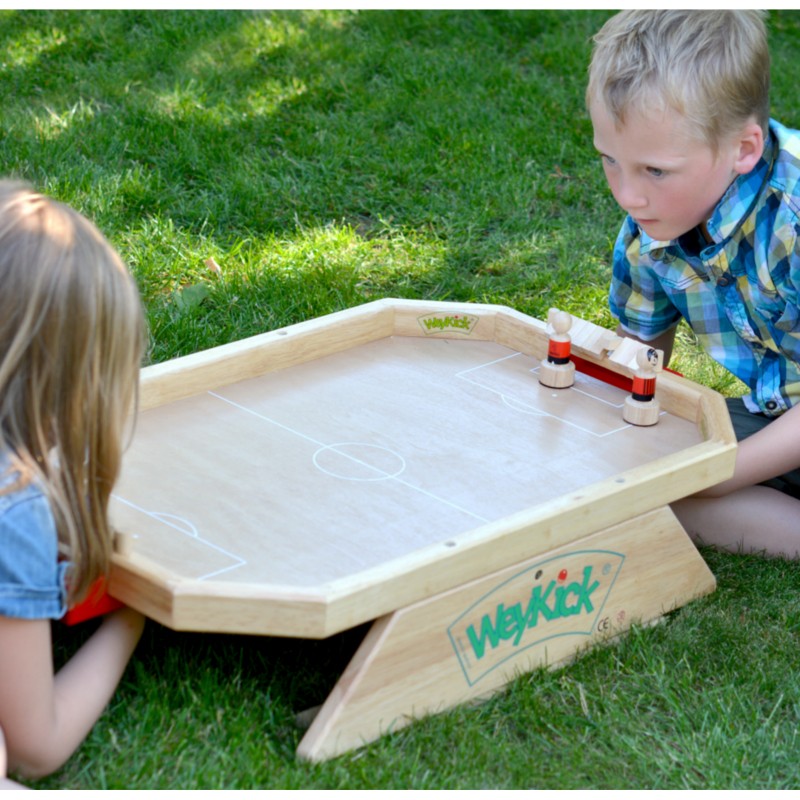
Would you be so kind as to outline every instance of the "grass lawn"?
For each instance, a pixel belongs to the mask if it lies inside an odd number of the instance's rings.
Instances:
[[[153,363],[386,296],[500,303],[539,317],[555,305],[610,328],[606,299],[611,250],[622,217],[605,185],[583,100],[590,37],[609,13],[580,11],[280,11],[2,11],[0,15],[0,172],[23,178],[90,216],[115,244],[139,280],[151,327]],[[718,592],[670,615],[664,625],[636,630],[616,645],[591,652],[567,669],[524,675],[491,702],[427,719],[365,748],[318,766],[299,762],[293,754],[300,736],[293,713],[322,702],[364,632],[355,630],[322,642],[180,634],[151,623],[110,708],[70,763],[35,788],[221,789],[226,788],[464,789],[794,788],[800,785],[797,733],[800,696],[800,574],[794,564],[703,552],[719,581]],[[775,117],[800,128],[799,12],[770,12]],[[674,368],[729,395],[742,391],[736,382],[699,353],[688,329],[681,328]],[[55,627],[58,659],[66,658],[87,631]],[[222,266],[218,275],[203,266],[210,255]]]

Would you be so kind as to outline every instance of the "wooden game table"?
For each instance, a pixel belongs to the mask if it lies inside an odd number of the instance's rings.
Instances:
[[[369,632],[299,744],[299,756],[316,761],[336,756],[420,717],[499,690],[521,672],[565,662],[592,644],[654,619],[715,588],[714,578],[667,504],[731,476],[736,444],[723,399],[718,394],[664,371],[658,377],[659,423],[650,427],[629,426],[620,415],[639,345],[581,320],[572,322],[572,354],[578,368],[572,388],[551,390],[538,383],[537,372],[549,346],[546,323],[501,306],[382,300],[143,369],[136,431],[112,503],[112,518],[121,531],[110,582],[111,595],[174,630],[323,638],[370,621]]]

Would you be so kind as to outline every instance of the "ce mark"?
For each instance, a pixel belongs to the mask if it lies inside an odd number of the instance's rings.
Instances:
[[[598,633],[608,633],[612,628],[613,623],[611,617],[604,617],[598,621],[597,626]],[[617,624],[621,624],[625,621],[626,615],[625,610],[620,610],[616,615],[616,620]]]

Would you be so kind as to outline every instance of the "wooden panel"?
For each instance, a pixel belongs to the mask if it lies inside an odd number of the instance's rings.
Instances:
[[[142,370],[140,405],[142,411],[222,386],[308,361],[392,334],[394,313],[390,304],[383,302],[376,302],[228,344],[148,367]]]
[[[541,666],[552,666],[571,659],[589,646],[624,632],[635,622],[647,622],[715,588],[714,578],[670,510],[665,508],[429,599],[380,619],[374,626],[311,725],[298,749],[299,756],[313,761],[330,758],[403,726],[418,718],[495,692],[518,675]]]

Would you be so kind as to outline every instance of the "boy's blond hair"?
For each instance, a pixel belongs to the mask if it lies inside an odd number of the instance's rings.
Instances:
[[[699,139],[716,151],[723,139],[733,134],[754,117],[766,135],[769,118],[769,54],[763,12],[746,10],[729,11],[715,10],[628,10],[611,17],[595,36],[586,97],[588,105],[600,101],[617,125],[623,124],[629,111],[644,113],[673,111],[685,116]]]
[[[69,574],[69,597],[79,599],[95,579],[108,571],[112,544],[107,512],[110,494],[119,471],[128,416],[134,406],[145,336],[142,306],[136,285],[114,250],[94,225],[74,210],[36,192],[24,184],[0,180],[0,446],[9,452],[19,476],[15,486],[37,479],[51,504],[60,540],[74,566]]]

